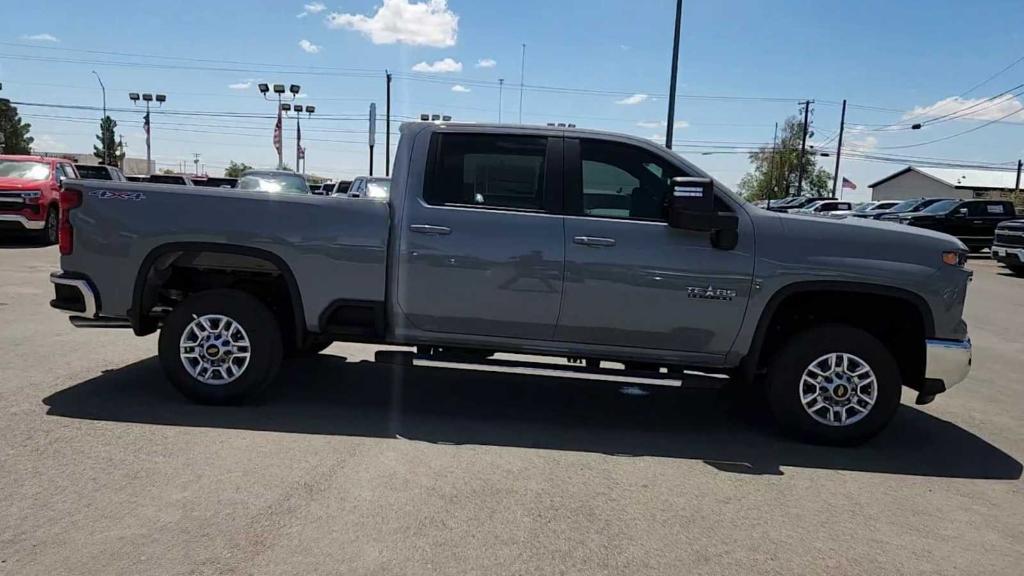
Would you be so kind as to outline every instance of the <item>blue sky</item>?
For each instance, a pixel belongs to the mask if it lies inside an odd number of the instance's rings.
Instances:
[[[92,69],[102,75],[110,108],[129,108],[128,91],[167,93],[167,110],[272,115],[274,107],[258,94],[255,80],[302,84],[305,103],[317,105],[318,114],[302,125],[310,172],[338,177],[366,172],[365,114],[371,100],[384,112],[384,68],[394,71],[394,115],[407,118],[423,112],[447,113],[466,121],[496,121],[498,114],[497,80],[504,77],[503,120],[518,121],[521,44],[527,43],[526,84],[596,91],[557,93],[527,89],[522,118],[527,123],[558,121],[652,137],[663,135],[674,7],[672,0],[520,0],[516,1],[448,0],[351,0],[342,2],[228,1],[192,4],[92,1],[86,11],[76,2],[54,0],[22,4],[0,21],[0,94],[15,101],[99,107],[102,97]],[[731,186],[747,171],[746,157],[734,149],[771,141],[773,123],[797,112],[796,99],[815,98],[815,142],[827,142],[839,125],[839,100],[849,99],[847,145],[863,153],[915,155],[975,162],[1013,162],[1024,153],[1024,113],[951,140],[908,148],[892,148],[952,135],[1022,107],[1014,96],[978,111],[975,117],[940,123],[921,131],[879,130],[919,108],[915,121],[955,110],[1024,82],[1024,61],[971,92],[963,93],[1024,55],[1024,3],[1017,0],[951,1],[829,1],[689,0],[684,3],[683,33],[676,138],[687,156]],[[212,174],[234,159],[265,168],[277,162],[271,142],[272,118],[154,115],[154,156],[165,168],[199,153]],[[22,106],[41,150],[90,150],[100,114],[95,111]],[[841,171],[866,191],[867,184],[901,166],[850,158]],[[134,157],[145,156],[140,111],[112,111]],[[286,123],[285,160],[294,163],[294,121]],[[415,72],[417,63],[434,70],[438,61],[461,71]],[[700,146],[734,147],[708,156]],[[376,166],[384,162],[381,136]],[[483,59],[494,60],[494,67],[478,67]]]

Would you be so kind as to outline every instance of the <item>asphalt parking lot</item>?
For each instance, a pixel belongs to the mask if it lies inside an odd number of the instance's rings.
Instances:
[[[57,250],[6,242],[0,256],[0,574],[823,574],[1020,574],[1024,559],[1024,433],[1019,422],[1024,408],[1024,279],[1013,277],[985,257],[970,260],[975,274],[966,313],[975,347],[974,367],[969,379],[931,405],[915,408],[910,390],[895,421],[877,440],[853,450],[806,446],[781,438],[769,426],[738,417],[717,391],[656,388],[641,396],[624,395],[609,383],[463,370],[397,367],[373,363],[373,347],[335,344],[322,356],[287,364],[269,402],[256,407],[214,408],[189,405],[165,383],[155,357],[156,337],[135,338],[128,331],[75,329],[47,304],[53,293],[46,276],[58,267]]]

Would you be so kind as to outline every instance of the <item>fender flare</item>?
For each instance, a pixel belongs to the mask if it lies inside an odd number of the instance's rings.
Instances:
[[[292,308],[296,341],[301,341],[305,331],[305,319],[300,288],[290,267],[281,257],[267,250],[240,245],[204,242],[173,242],[160,245],[154,248],[146,255],[138,269],[133,287],[131,307],[128,311],[129,322],[135,334],[141,336],[155,332],[157,328],[155,323],[147,322],[142,313],[143,301],[147,280],[155,262],[161,257],[174,252],[211,252],[247,256],[268,261],[280,271],[285,280]]]

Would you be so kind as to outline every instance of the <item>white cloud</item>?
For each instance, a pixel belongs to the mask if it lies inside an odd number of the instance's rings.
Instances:
[[[450,47],[456,44],[459,16],[447,8],[447,0],[426,0],[422,2],[415,2],[411,0],[385,0],[372,17],[364,15],[332,12],[326,18],[326,23],[329,28],[355,30],[365,35],[375,44],[390,44],[399,43],[437,47]]]
[[[457,85],[452,86],[451,91],[461,93],[466,93],[471,92],[471,89],[459,84],[455,84]]]
[[[303,11],[296,16],[298,18],[303,18],[311,14],[317,14],[323,11],[327,8],[325,4],[318,1],[303,5]]]
[[[33,41],[48,42],[58,43],[60,40],[52,34],[46,33],[38,33],[40,34],[26,35],[22,35],[20,38],[23,40]]]
[[[47,152],[66,152],[69,148],[64,142],[48,134],[43,134],[35,137],[32,147],[34,151]]]
[[[444,73],[461,72],[463,68],[462,63],[449,58],[445,58],[429,64],[424,61],[414,65],[411,69],[416,72],[431,73]]]
[[[304,51],[311,54],[315,54],[321,51],[321,47],[305,39],[303,39],[298,42],[299,47]]]
[[[634,105],[639,104],[647,100],[650,97],[646,94],[638,93],[622,99],[615,102],[616,104],[625,105]]]
[[[479,59],[475,66],[478,68],[491,68],[495,67],[497,63],[496,60],[489,58],[482,58],[484,59]]]
[[[236,90],[244,90],[249,89],[252,85],[252,80],[248,79],[247,80],[227,85],[229,89]]]
[[[984,121],[995,120],[1024,109],[1024,103],[1009,93],[1001,97],[991,100],[987,98],[967,99],[956,97],[946,98],[928,106],[919,106],[904,115],[902,119],[937,117],[955,113],[958,119],[980,120]],[[1005,119],[1009,121],[1024,122],[1024,115],[1016,115]],[[970,110],[964,110],[970,106]]]
[[[307,98],[308,96],[305,92],[301,92],[295,96],[296,99],[300,99]]]
[[[860,151],[866,152],[876,150],[878,143],[878,139],[874,136],[866,136],[865,138],[858,140],[851,140],[850,145]]]

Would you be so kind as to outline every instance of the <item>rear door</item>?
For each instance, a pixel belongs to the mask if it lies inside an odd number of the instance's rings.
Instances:
[[[671,158],[635,144],[599,139],[567,139],[565,143],[566,169],[566,206],[565,229],[566,273],[564,295],[556,333],[557,340],[594,344],[721,356],[728,351],[739,328],[749,295],[753,268],[753,233],[745,212],[740,215],[739,245],[731,251],[712,248],[708,233],[673,229],[666,224],[667,203],[672,193],[672,177],[693,175]],[[718,210],[733,211],[729,204],[716,198]]]
[[[969,203],[968,208],[968,219],[970,223],[970,233],[972,242],[982,243],[990,245],[994,237],[995,229],[1000,222],[1012,218],[1014,213],[1012,203],[1001,201],[980,201]]]
[[[434,332],[532,339],[551,339],[557,319],[563,286],[563,217],[559,214],[561,207],[562,138],[558,137],[457,132],[432,135],[422,198],[410,198],[405,207],[405,228],[401,232],[397,303],[417,329]]]

